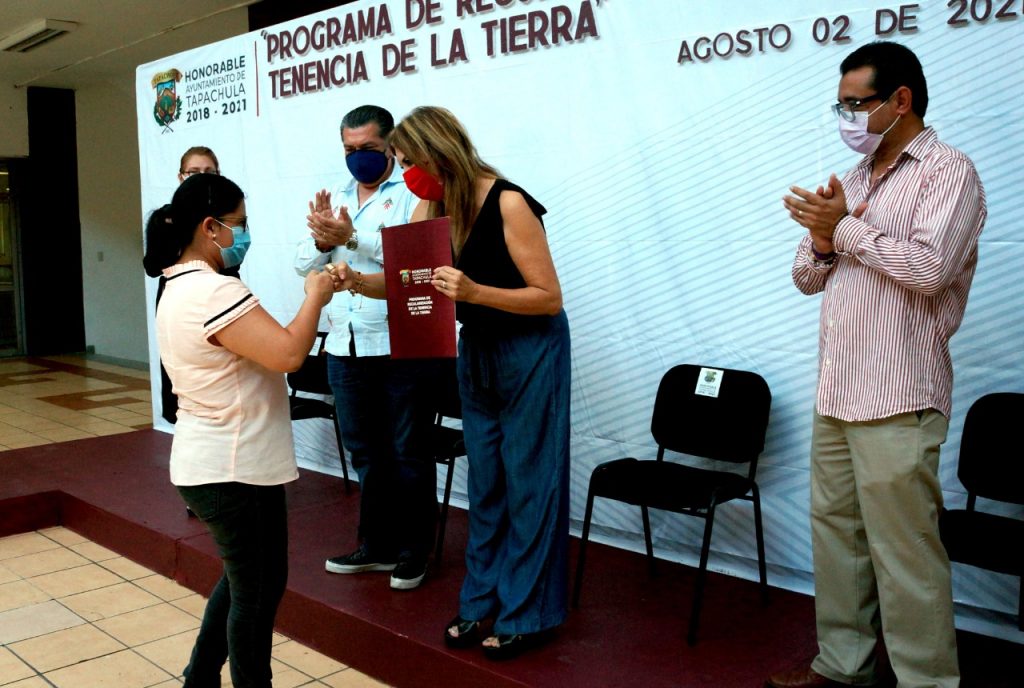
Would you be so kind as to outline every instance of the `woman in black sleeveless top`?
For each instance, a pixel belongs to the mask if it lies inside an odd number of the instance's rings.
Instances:
[[[545,638],[566,618],[569,479],[570,338],[561,292],[541,219],[546,209],[519,187],[503,179],[479,157],[464,128],[449,111],[435,107],[419,107],[393,130],[391,142],[411,191],[424,199],[413,215],[413,221],[446,215],[450,216],[455,265],[436,268],[432,284],[441,293],[455,301],[457,317],[462,325],[457,366],[463,407],[463,426],[469,462],[469,535],[466,554],[467,573],[461,590],[459,613],[444,630],[447,644],[466,648],[479,642],[481,621],[493,618],[493,634],[482,641],[483,653],[493,659],[509,658]]]

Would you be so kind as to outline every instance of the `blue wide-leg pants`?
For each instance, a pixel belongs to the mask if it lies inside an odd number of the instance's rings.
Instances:
[[[495,634],[534,633],[563,623],[567,613],[569,474],[570,336],[564,311],[526,332],[498,334],[463,328],[459,348],[458,371],[463,410],[463,427],[469,462],[469,534],[466,552],[467,573],[460,593],[460,617],[474,621],[493,616]]]

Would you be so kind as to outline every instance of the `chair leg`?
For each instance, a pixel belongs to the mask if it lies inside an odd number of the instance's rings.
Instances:
[[[645,505],[641,505],[642,518],[643,524],[647,557],[649,573],[652,577],[656,575],[656,564],[653,549],[650,523],[648,507]]]
[[[706,571],[710,547],[716,505],[713,499],[706,515],[706,519],[698,572],[695,584],[694,596],[687,638],[688,645],[692,646],[696,644],[699,619],[702,607],[703,595],[706,579]]]
[[[343,475],[345,490],[348,495],[351,491],[351,487],[348,470],[347,463],[345,459],[345,455],[339,427],[336,417],[331,419],[335,431],[338,449]]]
[[[755,532],[756,540],[762,604],[766,606],[769,602],[769,595],[766,571],[766,561],[761,508],[758,489],[755,484],[752,489],[752,499],[754,510]]]
[[[438,525],[438,530],[434,558],[435,563],[440,563],[442,554],[445,536],[449,505],[456,457],[452,457],[444,462],[447,468],[446,475],[445,486]]]
[[[588,541],[594,501],[594,495],[592,489],[588,491],[588,495],[583,526],[579,548],[573,593],[572,598],[572,604],[573,608],[578,608],[581,591],[585,561],[586,549]]]
[[[1018,612],[1018,627],[1020,631],[1024,631],[1024,575],[1022,575],[1020,581],[1019,603]]]

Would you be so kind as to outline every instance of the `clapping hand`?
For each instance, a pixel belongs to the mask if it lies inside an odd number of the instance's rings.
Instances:
[[[330,191],[322,190],[315,194],[314,200],[309,203],[309,215],[307,215],[307,226],[311,231],[311,235],[320,250],[325,250],[338,246],[342,246],[351,239],[354,229],[351,219],[345,206],[341,206],[336,215],[332,208]]]
[[[814,193],[796,186],[790,187],[792,195],[784,196],[783,201],[793,220],[808,230],[814,243],[815,249],[822,253],[830,253],[834,250],[833,237],[836,226],[841,219],[848,214],[846,197],[841,183],[833,173],[830,178],[827,186],[818,188]],[[867,208],[867,203],[861,203],[851,215],[859,218]]]

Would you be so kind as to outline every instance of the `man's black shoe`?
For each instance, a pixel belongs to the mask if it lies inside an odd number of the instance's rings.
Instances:
[[[419,586],[426,574],[426,559],[418,557],[402,556],[391,574],[390,587],[397,590],[410,590]]]
[[[370,556],[364,548],[360,547],[359,549],[349,554],[328,559],[325,566],[326,572],[346,574],[368,572],[385,572],[395,570],[396,562]]]

